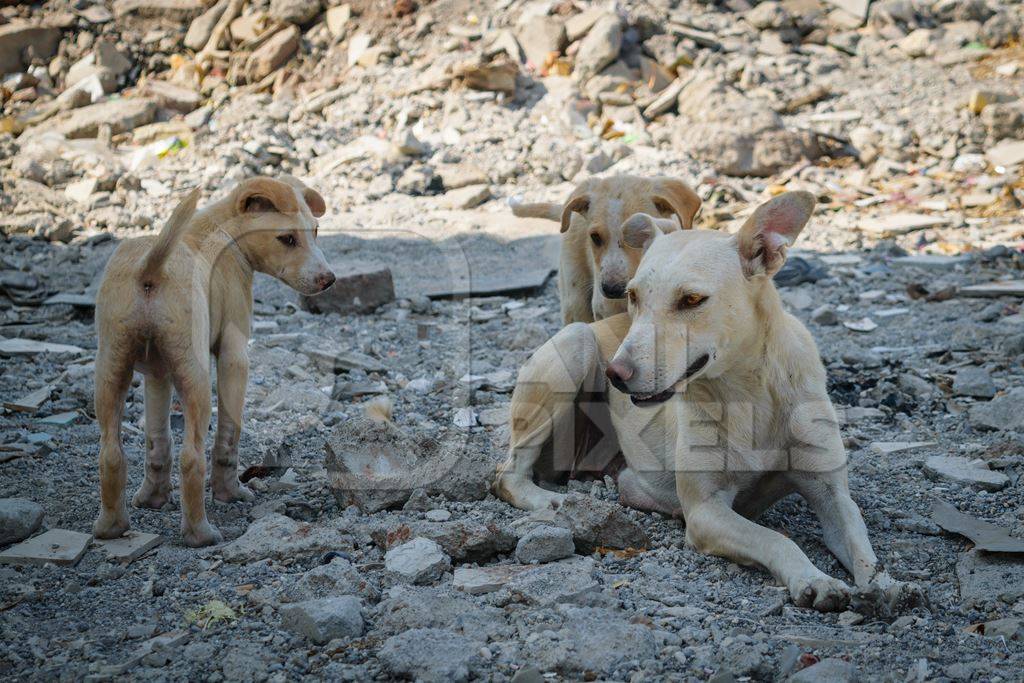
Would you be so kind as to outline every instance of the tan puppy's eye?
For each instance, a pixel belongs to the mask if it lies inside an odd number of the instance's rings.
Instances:
[[[595,246],[599,247],[603,245],[604,241],[600,234],[596,233],[591,233],[590,237],[592,242]]]
[[[294,235],[288,234],[276,237],[278,238],[276,239],[287,247],[292,248],[297,246],[297,241]]]
[[[682,295],[677,303],[677,307],[681,310],[692,309],[698,307],[706,301],[708,297],[694,293]]]

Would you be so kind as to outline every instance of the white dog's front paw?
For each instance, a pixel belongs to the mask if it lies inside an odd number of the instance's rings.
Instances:
[[[821,573],[802,576],[790,582],[788,587],[792,598],[795,604],[800,607],[811,607],[816,610],[824,612],[844,610],[849,603],[851,598],[850,588],[843,582]]]

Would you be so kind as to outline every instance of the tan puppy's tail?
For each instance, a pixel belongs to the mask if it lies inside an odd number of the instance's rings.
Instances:
[[[560,221],[563,213],[563,205],[558,203],[543,202],[537,203],[527,203],[523,202],[521,197],[515,196],[509,199],[508,203],[511,208],[514,215],[518,217],[535,218],[541,218],[554,221]]]
[[[392,422],[393,410],[393,406],[391,400],[386,397],[378,397],[363,404],[364,415],[369,419],[375,422],[384,423]]]
[[[200,189],[196,188],[186,196],[184,200],[177,206],[158,236],[156,241],[145,257],[139,276],[139,282],[151,285],[153,280],[159,277],[164,263],[170,252],[180,239],[195,212],[200,194]]]

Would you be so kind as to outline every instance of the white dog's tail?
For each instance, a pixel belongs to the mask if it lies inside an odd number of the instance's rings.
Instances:
[[[188,194],[185,198],[175,209],[161,231],[145,258],[138,280],[145,285],[151,286],[152,281],[159,276],[164,263],[171,251],[180,239],[195,212],[200,194],[198,187]]]
[[[518,217],[537,218],[541,218],[560,222],[563,210],[563,205],[558,203],[545,202],[533,203],[524,203],[519,196],[509,198],[508,203],[511,208],[514,215]]]

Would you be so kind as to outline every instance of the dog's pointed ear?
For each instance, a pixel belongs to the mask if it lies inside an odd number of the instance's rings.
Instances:
[[[307,187],[302,190],[302,196],[314,217],[319,218],[323,216],[326,212],[326,204],[324,198],[315,190]]]
[[[744,224],[737,235],[738,250],[744,273],[748,278],[761,273],[772,277],[784,263],[786,250],[795,240],[813,213],[816,201],[814,195],[805,191],[794,191],[780,194],[757,208]]]
[[[570,228],[571,217],[574,212],[582,214],[586,214],[590,207],[590,194],[574,194],[564,206],[561,215],[561,225],[560,232],[564,233]]]
[[[626,220],[621,226],[623,243],[627,246],[636,249],[646,250],[658,235],[677,229],[674,222],[669,219],[658,218],[642,213],[635,213]]]
[[[273,212],[292,214],[297,212],[299,208],[295,190],[291,185],[274,179],[263,177],[255,177],[242,182],[236,190],[234,205],[237,214]]]
[[[691,229],[695,217],[701,206],[701,198],[685,182],[670,178],[658,178],[655,182],[653,200],[656,208],[664,215],[676,215],[682,229]]]

